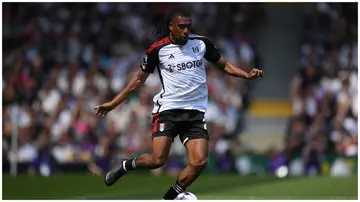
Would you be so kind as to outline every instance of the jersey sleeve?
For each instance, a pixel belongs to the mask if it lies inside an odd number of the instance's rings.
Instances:
[[[221,57],[220,53],[213,43],[208,39],[207,38],[203,38],[203,42],[205,43],[206,49],[205,56],[204,56],[207,61],[208,59],[208,61],[213,63],[217,62],[220,58]]]
[[[140,67],[142,70],[143,71],[149,73],[153,73],[155,69],[155,67],[159,64],[158,51],[155,49],[150,49],[152,50],[148,50],[146,54],[144,56],[141,64]]]

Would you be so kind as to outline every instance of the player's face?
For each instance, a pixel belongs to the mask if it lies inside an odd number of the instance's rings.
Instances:
[[[187,40],[191,30],[192,22],[191,18],[188,17],[178,16],[174,18],[170,24],[170,29],[172,33],[172,36],[181,43],[186,43]]]

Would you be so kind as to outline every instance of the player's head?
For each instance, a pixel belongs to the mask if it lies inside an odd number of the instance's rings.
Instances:
[[[155,34],[159,34],[163,38],[168,36],[171,35],[173,39],[174,39],[176,43],[183,44],[187,42],[189,34],[194,32],[193,28],[192,27],[192,20],[190,12],[182,8],[177,8],[170,12],[169,14],[167,18],[166,17],[165,25],[161,28],[156,30]]]
[[[176,42],[182,43],[186,43],[188,39],[188,35],[191,33],[192,29],[192,22],[191,15],[187,10],[181,9],[176,9],[169,14],[168,22],[168,26],[170,31],[170,35],[172,35],[172,38],[176,40]]]

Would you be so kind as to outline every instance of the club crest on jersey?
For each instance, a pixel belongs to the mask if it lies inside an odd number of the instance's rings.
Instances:
[[[162,132],[164,131],[165,127],[165,123],[160,123],[159,126],[159,131]]]
[[[193,52],[195,53],[199,52],[199,47],[192,47]]]

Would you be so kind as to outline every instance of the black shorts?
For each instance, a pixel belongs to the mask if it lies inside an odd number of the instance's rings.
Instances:
[[[189,140],[202,138],[209,139],[207,128],[203,112],[196,110],[179,110],[169,110],[158,113],[153,115],[153,122],[152,135],[153,137],[162,136],[167,136],[175,138],[178,134],[181,141],[184,145]]]

